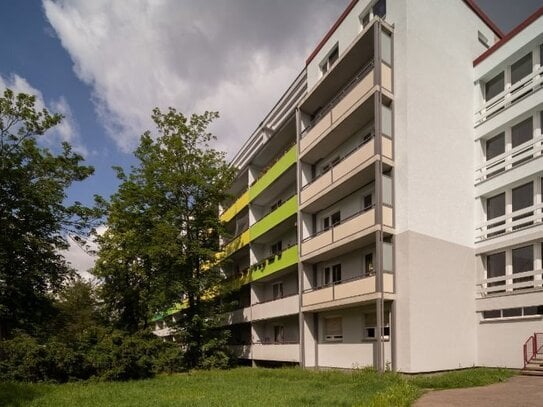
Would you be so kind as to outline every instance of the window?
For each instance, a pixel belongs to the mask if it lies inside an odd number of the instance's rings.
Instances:
[[[337,264],[330,267],[329,266],[324,268],[324,285],[329,285],[333,283],[337,283],[341,281],[341,264]]]
[[[364,338],[367,339],[375,339],[376,337],[376,331],[377,331],[376,327],[365,327],[364,330]],[[390,327],[388,326],[384,326],[383,329],[383,338],[384,340],[388,340],[390,336]]]
[[[338,211],[327,217],[323,218],[323,230],[327,230],[331,227],[329,226],[334,226],[340,223],[341,219],[340,211]]]
[[[486,275],[487,279],[505,276],[506,262],[506,256],[505,252],[501,252],[494,254],[488,255],[486,258],[487,263],[486,266]],[[488,283],[488,287],[491,287],[505,285],[505,280],[500,281]],[[502,290],[497,292],[503,292]]]
[[[488,39],[484,34],[479,31],[478,32],[478,39],[481,44],[486,48],[488,49],[489,48],[489,44]]]
[[[342,330],[342,317],[331,317],[329,318],[325,318],[324,323],[324,341],[340,341],[343,339]]]
[[[526,317],[539,316],[543,315],[543,304],[538,306],[533,306],[514,308],[483,311],[482,316],[483,319],[490,319],[513,318]]]
[[[378,0],[373,7],[373,12],[374,16],[378,16],[382,18],[384,18],[386,14],[386,1],[384,0]]]
[[[489,319],[500,318],[501,316],[501,310],[491,310],[489,311],[483,311],[483,319]]]
[[[284,327],[282,326],[274,326],[274,342],[277,343],[283,343],[284,341]]]
[[[532,55],[533,54],[529,53],[511,65],[511,83],[512,85],[521,80],[532,72],[533,65],[532,60]]]
[[[533,189],[533,184],[534,183],[530,182],[526,184],[513,189],[512,192],[512,210],[513,212],[528,208],[533,205],[534,200]],[[534,212],[529,212],[518,216],[514,216],[512,219],[514,222],[523,218],[532,216]],[[514,226],[513,227],[513,231],[533,224],[533,222],[529,222]]]
[[[534,270],[534,255],[533,246],[530,245],[512,250],[512,262],[513,274],[523,273]],[[517,278],[513,279],[513,284],[533,281],[534,277],[532,275],[527,277]],[[520,289],[531,288],[532,287],[522,287],[518,288],[513,289],[515,290]]]
[[[543,306],[539,305],[541,306],[538,306],[524,307],[524,314],[525,316],[538,315],[542,315],[543,313]]]
[[[274,300],[278,299],[283,298],[283,286],[282,282],[277,282],[279,283],[275,283],[272,285],[273,297]]]
[[[364,256],[364,272],[365,276],[371,276],[375,274],[373,262],[373,253],[369,253]]]
[[[328,72],[338,59],[339,57],[339,48],[337,43],[325,59],[321,62],[320,66],[321,72],[323,75]]]
[[[505,192],[498,195],[487,199],[486,204],[487,208],[487,220],[491,220],[498,217],[505,215]],[[498,227],[505,224],[505,220],[498,222],[487,225],[488,229]],[[504,232],[503,228],[497,232],[492,233],[488,233],[488,237],[495,236]]]
[[[486,82],[485,87],[485,100],[488,101],[492,99],[499,94],[504,90],[504,72],[500,73],[493,78]]]
[[[509,309],[503,309],[502,311],[502,315],[504,318],[511,317],[518,317],[522,316],[522,308],[511,308]]]
[[[281,253],[282,251],[282,242],[281,240],[277,242],[271,245],[271,255],[277,255]]]
[[[282,205],[282,199],[278,199],[273,205],[272,203],[271,210],[272,211],[273,211]]]
[[[505,133],[502,132],[496,136],[486,141],[486,160],[488,161],[500,155],[505,153]],[[490,171],[486,174],[489,177],[504,171],[504,167],[494,171]],[[501,160],[494,164],[488,169],[491,170],[495,166],[499,166],[504,163],[504,160]]]
[[[529,141],[533,138],[533,124],[532,117],[529,118],[516,125],[511,128],[511,136],[512,148],[517,147]],[[532,157],[528,156],[516,161],[513,165],[514,166],[518,165],[526,161],[531,159]],[[513,158],[517,156],[522,153],[513,154]]]
[[[368,194],[363,197],[363,208],[364,210],[368,210],[372,208],[372,194]]]

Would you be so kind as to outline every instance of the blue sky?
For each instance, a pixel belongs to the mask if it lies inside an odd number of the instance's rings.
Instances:
[[[147,2],[143,0],[108,1],[104,0],[1,1],[0,8],[0,85],[38,93],[50,110],[63,112],[67,117],[65,125],[49,141],[69,140],[97,170],[94,176],[70,189],[69,198],[91,204],[93,194],[110,195],[117,185],[111,165],[129,166],[133,161],[131,153],[140,134],[151,125],[148,118],[152,107],[173,105],[185,113],[206,109],[222,111],[222,117],[212,130],[220,137],[216,147],[232,153],[253,130],[275,100],[300,70],[308,53],[349,1],[303,0],[293,1],[235,0]],[[478,0],[479,4],[504,32],[508,31],[543,4],[541,0]],[[301,21],[295,16],[312,11]]]

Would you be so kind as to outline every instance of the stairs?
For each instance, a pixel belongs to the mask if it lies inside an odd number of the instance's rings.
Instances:
[[[523,375],[536,376],[542,376],[543,378],[543,353],[538,353],[534,356],[533,360],[532,358],[521,371],[522,376]]]

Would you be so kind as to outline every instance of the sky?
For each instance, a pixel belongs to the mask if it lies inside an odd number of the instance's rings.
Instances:
[[[61,141],[69,141],[86,159],[86,163],[95,167],[95,175],[69,189],[68,200],[91,204],[95,193],[107,197],[114,193],[118,184],[112,166],[128,167],[135,163],[132,153],[143,131],[154,128],[149,116],[154,106],[165,110],[169,105],[186,114],[200,113],[206,110],[219,111],[221,117],[210,128],[218,138],[215,147],[228,153],[230,158],[253,131],[276,101],[304,66],[305,59],[348,4],[349,0],[85,0],[5,0],[0,3],[0,87],[37,95],[39,106],[65,115],[64,123],[44,138],[44,144],[53,148]],[[543,0],[475,0],[503,32],[508,32],[543,4]],[[73,247],[74,263],[86,261],[84,252]]]

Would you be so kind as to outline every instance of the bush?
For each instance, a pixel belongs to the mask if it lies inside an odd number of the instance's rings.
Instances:
[[[109,331],[98,329],[86,333],[77,341],[67,344],[53,338],[43,343],[25,334],[18,334],[12,339],[0,342],[0,380],[9,380],[38,382],[43,381],[64,382],[72,380],[124,380],[148,378],[162,372],[171,373],[181,370],[182,350],[177,344],[165,342],[149,334],[129,335],[120,331]]]

